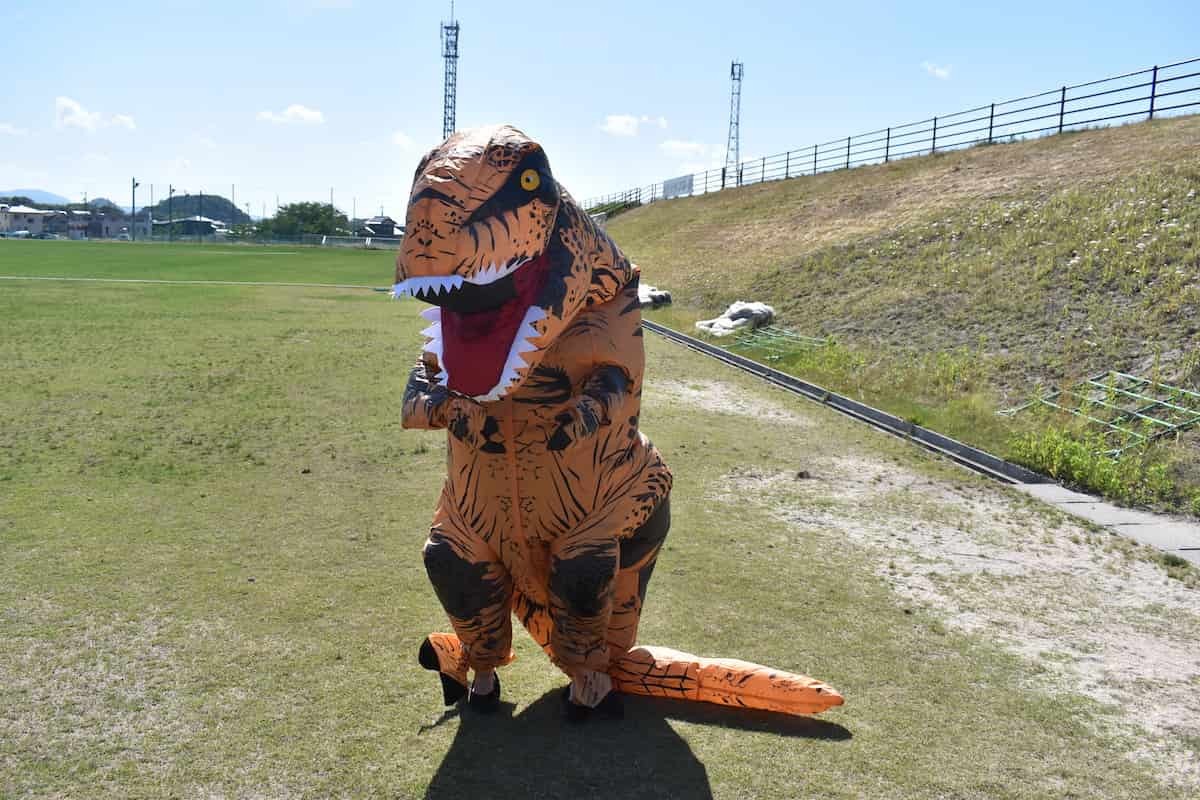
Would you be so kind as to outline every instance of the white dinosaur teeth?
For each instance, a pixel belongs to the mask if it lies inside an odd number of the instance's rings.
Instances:
[[[432,296],[461,287],[464,281],[463,277],[459,275],[449,276],[428,276],[412,277],[394,285],[392,295],[397,298],[405,296],[420,297],[424,295]]]
[[[448,382],[448,373],[444,363],[444,348],[441,330],[441,308],[436,306],[422,311],[420,315],[431,323],[421,334],[429,339],[424,346],[423,351],[434,355],[440,368],[440,372],[436,383],[446,386]]]
[[[517,258],[499,265],[492,263],[478,267],[472,275],[465,278],[466,281],[475,285],[487,285],[499,280],[516,271],[519,267],[528,262],[530,258]]]

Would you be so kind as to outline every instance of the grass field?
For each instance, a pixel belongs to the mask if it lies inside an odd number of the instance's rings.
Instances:
[[[791,354],[782,364],[800,376],[998,453],[1028,461],[1031,448],[1015,446],[1022,434],[1066,426],[1065,419],[997,420],[994,411],[1022,404],[1040,389],[1117,369],[1200,390],[1200,115],[946,153],[653,204],[613,218],[608,231],[643,269],[646,281],[672,291],[677,305],[659,314],[665,323],[686,330],[738,299],[773,303],[786,325],[805,335],[834,337],[835,347]],[[1088,486],[1128,503],[1151,503],[1200,516],[1200,429],[1124,465],[1120,483]]]
[[[650,337],[643,424],[676,472],[673,529],[650,587],[642,640],[711,655],[731,655],[813,674],[843,690],[848,704],[816,719],[783,719],[630,698],[626,721],[566,727],[555,692],[564,682],[523,635],[516,636],[519,660],[502,674],[508,703],[495,719],[442,714],[436,682],[415,664],[415,649],[426,632],[446,626],[418,557],[444,470],[443,435],[400,430],[399,393],[419,341],[418,305],[364,290],[0,281],[0,756],[0,797],[262,797],[1031,798],[1184,798],[1200,784],[1192,766],[1200,749],[1200,600],[1149,555],[922,453]],[[300,249],[288,257],[196,247],[0,241],[0,274],[388,285],[393,254]],[[1117,662],[1130,640],[1146,653],[1131,667],[1085,685],[1071,676]],[[1155,654],[1179,651],[1163,675],[1145,670]]]

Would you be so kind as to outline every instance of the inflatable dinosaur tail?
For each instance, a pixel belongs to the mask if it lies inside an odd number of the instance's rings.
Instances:
[[[842,695],[830,686],[807,676],[782,671],[735,659],[705,658],[661,647],[638,646],[612,661],[609,672],[616,690],[625,693],[697,701],[798,715],[819,713],[844,702]]]
[[[711,703],[797,715],[819,713],[844,702],[842,695],[827,684],[806,676],[782,671],[736,659],[706,658],[662,647],[638,646],[613,659],[609,671],[615,689],[623,693]],[[468,667],[464,651],[457,637],[450,633],[433,633],[423,643],[419,657],[422,666],[440,673],[445,703],[451,705],[467,693]],[[511,651],[504,664],[516,659]]]

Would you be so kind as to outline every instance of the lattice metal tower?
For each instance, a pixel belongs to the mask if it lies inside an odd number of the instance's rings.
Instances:
[[[458,22],[454,20],[454,10],[452,1],[451,6],[451,18],[449,22],[444,22],[441,27],[442,53],[445,65],[444,90],[444,109],[443,136],[447,137],[454,132],[456,125],[456,88],[459,32],[460,28]]]
[[[726,158],[726,170],[733,176],[740,162],[740,106],[741,88],[743,76],[743,63],[734,61],[731,65],[731,93],[729,127]]]

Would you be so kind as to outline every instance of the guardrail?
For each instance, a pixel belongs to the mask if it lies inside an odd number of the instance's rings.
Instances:
[[[1056,134],[1088,126],[1105,125],[1200,111],[1200,57],[1078,84],[1061,86],[1052,90],[824,142],[770,156],[743,161],[735,169],[723,167],[589,199],[582,204],[586,210],[618,210],[655,201],[807,175],[985,144]]]

